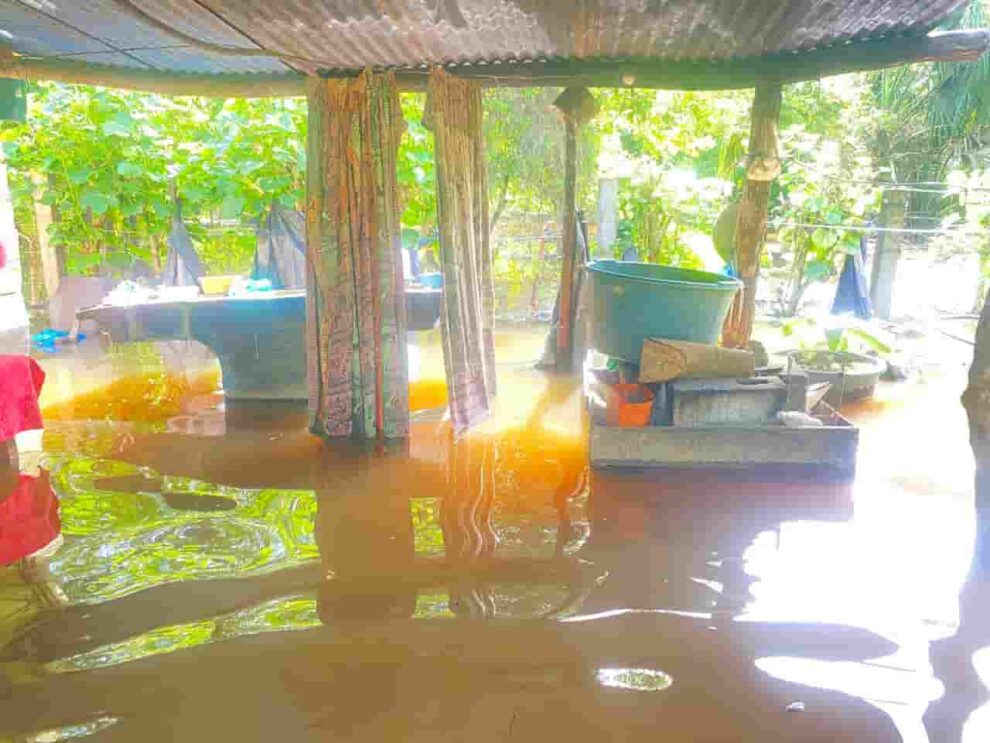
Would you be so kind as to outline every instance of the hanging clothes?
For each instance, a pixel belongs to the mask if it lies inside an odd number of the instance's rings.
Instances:
[[[870,319],[873,315],[872,305],[867,285],[865,267],[866,245],[866,239],[865,235],[860,238],[860,248],[858,252],[851,254],[847,254],[839,278],[834,299],[831,308],[831,313],[837,315],[850,313],[861,319]]]
[[[301,212],[282,208],[276,201],[271,207],[263,219],[258,231],[252,278],[256,280],[270,280],[273,289],[303,289],[306,284],[305,219]]]
[[[400,212],[396,176],[396,155],[404,124],[393,74],[367,71],[352,80],[310,79],[308,86],[309,121],[307,167],[306,247],[309,260],[307,300],[307,356],[311,430],[322,436],[406,437],[409,427],[405,297],[401,263]]]
[[[494,347],[494,293],[489,228],[486,162],[482,125],[483,121],[482,96],[480,83],[456,78],[436,67],[431,73],[428,85],[426,125],[434,131],[435,141],[440,258],[444,290],[441,322],[450,414],[456,435],[489,416],[496,389]]]
[[[205,275],[205,271],[193,245],[192,239],[183,221],[181,211],[181,201],[176,198],[174,205],[171,230],[167,239],[167,255],[161,279],[161,283],[166,286],[191,286],[196,285],[199,279]]]

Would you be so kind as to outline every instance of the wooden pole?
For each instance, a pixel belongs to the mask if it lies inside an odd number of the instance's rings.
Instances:
[[[735,248],[737,271],[745,287],[736,296],[723,327],[723,345],[732,348],[745,348],[751,337],[760,260],[767,224],[769,200],[772,182],[780,173],[780,162],[778,154],[777,128],[781,102],[781,86],[775,83],[763,83],[756,87],[751,116],[751,125],[745,184],[737,212],[735,236]]]
[[[968,386],[962,397],[962,403],[967,412],[971,445],[974,455],[976,467],[976,497],[977,505],[983,512],[990,512],[990,293],[987,294],[978,324],[975,339],[974,354],[969,373]]]
[[[577,139],[580,126],[595,116],[597,112],[597,102],[587,89],[579,87],[568,87],[554,100],[554,105],[563,115],[565,127],[564,156],[564,200],[562,214],[562,263],[559,295],[555,363],[557,370],[568,371],[573,365],[573,321],[575,303],[574,290],[575,266],[577,259]]]
[[[900,252],[899,235],[894,232],[882,231],[878,233],[871,272],[870,289],[870,297],[875,315],[881,319],[890,320],[895,276]],[[879,223],[880,228],[900,228],[904,226],[907,203],[906,194],[901,191],[886,190],[883,194]]]
[[[41,270],[47,299],[53,297],[58,288],[61,279],[58,257],[49,239],[49,228],[53,221],[52,207],[42,202],[43,189],[46,181],[45,176],[40,173],[32,173],[31,177],[33,188],[33,201],[37,244],[40,256]]]
[[[576,236],[577,210],[576,206],[577,134],[577,124],[572,116],[565,114],[564,181],[564,198],[561,241],[562,247],[561,291],[559,309],[559,322],[557,335],[556,366],[558,370],[569,370],[572,364],[572,344],[573,330],[571,326],[573,299],[573,280],[577,243]]]

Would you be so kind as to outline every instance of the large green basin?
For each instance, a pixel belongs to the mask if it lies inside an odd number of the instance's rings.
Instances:
[[[590,343],[592,348],[607,355],[638,364],[643,341],[650,336],[712,344],[717,343],[723,322],[735,294],[742,285],[740,281],[723,275],[659,265],[609,260],[598,260],[588,264],[591,290]]]

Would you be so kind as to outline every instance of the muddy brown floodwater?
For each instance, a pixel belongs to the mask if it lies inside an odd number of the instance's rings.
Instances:
[[[304,432],[304,410],[274,405],[224,407],[210,361],[177,370],[144,348],[141,363],[72,358],[43,360],[50,377],[44,454],[38,471],[0,476],[0,533],[23,536],[0,570],[0,740],[241,741],[968,741],[990,741],[990,562],[980,544],[964,418],[958,401],[966,370],[958,358],[912,382],[882,387],[876,400],[847,410],[863,428],[856,481],[843,483],[785,473],[587,472],[586,430],[577,381],[531,370],[540,334],[515,330],[501,334],[497,416],[456,443],[435,408],[445,399],[435,344],[423,343],[411,396],[415,422],[409,443],[387,447],[325,446]],[[57,537],[65,541],[29,559],[19,559]]]

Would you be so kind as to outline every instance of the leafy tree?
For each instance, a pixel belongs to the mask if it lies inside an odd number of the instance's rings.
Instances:
[[[49,237],[56,246],[64,246],[69,273],[127,269],[137,258],[158,267],[169,226],[173,183],[194,236],[200,239],[208,264],[214,252],[239,250],[237,263],[249,261],[254,240],[238,240],[227,231],[215,236],[208,235],[196,218],[228,219],[244,223],[258,218],[273,199],[294,206],[302,200],[305,102],[294,99],[230,99],[174,98],[89,87],[40,84],[32,87],[28,121],[4,128],[2,132],[16,199],[28,203],[34,190],[30,176],[41,173],[44,183],[41,198],[56,214]]]
[[[945,212],[959,209],[955,199],[943,200],[938,188],[913,188],[921,183],[939,186],[955,166],[970,170],[981,167],[987,148],[987,126],[990,121],[990,60],[984,55],[978,62],[921,64],[886,69],[869,75],[869,101],[875,112],[866,122],[866,139],[876,164],[878,180],[895,185],[884,190],[879,222],[883,227],[902,228],[914,213],[916,226],[937,227]],[[874,261],[871,291],[880,315],[887,314],[899,249],[894,235],[880,234],[876,251],[884,259]],[[945,24],[955,28],[980,28],[986,26],[986,11],[982,0],[973,0]]]

